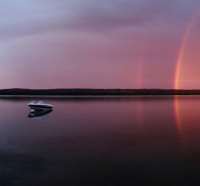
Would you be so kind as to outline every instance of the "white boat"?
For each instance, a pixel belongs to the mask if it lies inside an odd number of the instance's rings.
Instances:
[[[28,103],[29,108],[30,106],[31,112],[32,112],[44,110],[52,110],[53,106],[50,104],[48,104],[43,101],[30,101],[32,102]]]

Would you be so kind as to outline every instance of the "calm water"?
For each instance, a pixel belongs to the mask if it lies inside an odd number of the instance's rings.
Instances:
[[[82,98],[52,99],[46,100],[54,106],[54,111],[42,117],[28,118],[29,110],[26,104],[30,99],[23,99],[16,100],[10,99],[0,99],[0,185],[30,185],[69,185],[82,186],[133,185],[198,185],[200,182],[199,176],[200,172],[200,97],[196,96],[168,97],[163,96],[157,97],[149,96],[151,97],[142,97],[120,98],[115,97],[105,98]]]

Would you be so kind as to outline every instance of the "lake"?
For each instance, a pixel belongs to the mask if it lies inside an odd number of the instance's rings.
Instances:
[[[63,98],[45,99],[54,106],[53,111],[42,116],[30,117],[27,103],[32,99],[0,99],[0,185],[33,186],[39,185],[102,186],[113,185],[117,186],[134,185],[196,185],[200,184],[199,174],[200,168],[200,96],[135,96],[131,97],[91,97]]]

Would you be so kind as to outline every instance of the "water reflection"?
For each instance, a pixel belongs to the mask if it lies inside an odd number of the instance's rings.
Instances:
[[[42,120],[32,120],[26,117],[27,109],[27,100],[0,100],[0,166],[3,177],[0,173],[0,185],[30,185],[31,182],[35,185],[105,185],[163,185],[167,179],[168,185],[191,185],[191,180],[199,184],[199,168],[200,164],[199,160],[200,154],[199,146],[200,142],[200,97],[144,96],[146,97],[94,98],[83,98],[53,99],[49,100],[56,108],[52,114],[44,112],[40,113],[31,113],[29,117],[38,118],[51,115],[48,119]]]
[[[50,109],[46,109],[44,110],[40,109],[42,110],[32,111],[28,114],[28,118],[35,119],[42,119],[47,118],[47,116],[54,110]]]
[[[178,96],[180,97],[175,97],[174,104],[175,108],[176,120],[177,131],[179,136],[180,142],[184,151],[185,155],[187,155],[193,162],[195,161],[200,164],[200,158],[199,160],[200,154],[199,146],[200,140],[200,97],[198,96],[181,96],[183,97]]]

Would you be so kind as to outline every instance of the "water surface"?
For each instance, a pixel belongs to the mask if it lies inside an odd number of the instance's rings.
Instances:
[[[135,97],[95,97],[56,99],[46,99],[49,103],[53,104],[54,110],[46,115],[34,118],[28,117],[29,109],[27,106],[28,99],[0,99],[0,184],[3,185],[69,185],[135,185],[161,185],[165,184],[172,185],[190,185],[199,183],[200,151],[200,96],[179,96],[175,97],[167,96],[137,96]]]

